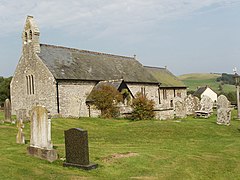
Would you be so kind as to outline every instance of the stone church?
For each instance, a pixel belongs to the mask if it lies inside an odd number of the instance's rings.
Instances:
[[[54,115],[59,115],[65,117],[93,117],[99,115],[99,112],[97,111],[86,102],[91,91],[100,83],[105,82],[120,82],[119,86],[123,83],[133,97],[138,92],[144,93],[148,98],[154,100],[156,106],[155,108],[159,119],[165,119],[170,117],[174,112],[174,101],[175,97],[186,98],[186,86],[180,81],[170,72],[165,68],[150,67],[144,66],[134,57],[129,57],[90,51],[58,46],[43,44],[39,43],[40,32],[32,16],[28,16],[25,25],[22,35],[22,54],[13,76],[10,88],[11,92],[12,111],[15,115],[17,110],[24,109],[28,111],[35,105],[43,105]]]

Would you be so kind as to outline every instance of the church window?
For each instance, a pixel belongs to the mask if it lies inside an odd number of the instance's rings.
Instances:
[[[28,37],[27,32],[25,32],[24,37],[24,42],[26,43],[28,38],[27,35]]]
[[[31,80],[32,90],[32,94],[34,94],[34,82],[33,75],[31,75]]]
[[[171,100],[170,103],[170,107],[173,107],[173,100]]]
[[[163,99],[167,99],[167,90],[165,89],[163,89]]]
[[[33,75],[28,75],[27,77],[26,75],[27,89],[27,94],[30,95],[35,93],[34,84],[34,79]]]
[[[29,85],[28,76],[26,76],[26,80],[27,88],[27,94],[29,94]]]
[[[161,97],[160,94],[161,96],[160,92],[160,88],[158,88],[158,92],[159,104],[161,104]]]
[[[145,96],[146,94],[145,87],[141,87],[141,92],[142,96]]]
[[[29,34],[29,39],[32,40],[32,31],[30,29]]]

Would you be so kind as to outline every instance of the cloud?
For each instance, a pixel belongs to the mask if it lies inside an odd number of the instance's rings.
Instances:
[[[98,36],[103,36],[107,33],[116,33],[123,32],[127,30],[140,30],[170,18],[178,18],[192,13],[197,11],[204,12],[204,8],[211,9],[215,9],[220,7],[224,7],[236,4],[238,0],[147,0],[128,0],[124,1],[120,0],[68,0],[70,1],[62,0],[43,0],[39,1],[33,0],[1,0],[0,5],[0,25],[1,36],[22,31],[23,26],[26,15],[34,15],[40,28],[62,28],[72,32],[90,32],[88,31],[101,33]]]

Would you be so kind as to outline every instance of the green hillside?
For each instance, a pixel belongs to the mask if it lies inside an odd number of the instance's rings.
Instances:
[[[220,93],[219,89],[219,85],[222,83],[216,81],[217,78],[222,76],[219,74],[197,73],[193,73],[191,74],[185,74],[178,77],[179,79],[183,81],[186,86],[188,87],[188,91],[193,91],[197,90],[198,87],[204,86],[208,85],[210,87],[215,91],[218,93]],[[235,86],[233,85],[232,85],[225,84],[221,85],[223,89],[223,92],[227,93],[230,92],[234,92],[235,90]]]

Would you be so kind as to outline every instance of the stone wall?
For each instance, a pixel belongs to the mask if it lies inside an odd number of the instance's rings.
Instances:
[[[58,84],[59,97],[59,101],[60,115],[64,117],[89,117],[89,108],[86,104],[86,99],[96,84],[96,82],[90,81],[79,81],[75,82],[67,81],[60,81]],[[93,117],[97,116],[97,114],[93,108],[91,106],[92,116]]]

